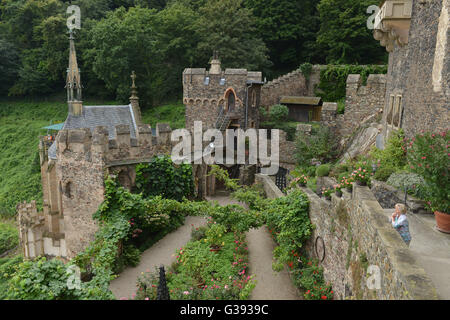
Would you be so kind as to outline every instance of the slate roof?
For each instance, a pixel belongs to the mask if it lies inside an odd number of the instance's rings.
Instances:
[[[122,106],[116,105],[106,106],[83,106],[83,115],[79,116],[76,116],[69,114],[64,124],[63,129],[75,129],[90,128],[92,133],[96,126],[103,126],[107,127],[109,135],[109,139],[115,139],[115,126],[120,125],[130,125],[130,135],[132,138],[136,138],[136,133],[137,127],[132,110],[131,105],[126,105]],[[56,145],[54,142],[48,150],[49,159],[56,159]]]
[[[287,104],[306,105],[315,105],[317,106],[321,104],[322,100],[320,97],[314,97],[294,96],[282,96],[280,100],[281,105],[282,104]]]

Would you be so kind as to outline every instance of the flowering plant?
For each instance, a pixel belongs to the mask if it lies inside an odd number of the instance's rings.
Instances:
[[[337,184],[333,186],[335,192],[341,192],[342,188],[343,188],[342,184],[338,183],[340,184]]]
[[[334,191],[335,190],[331,188],[327,188],[323,187],[322,190],[322,195],[327,198],[331,197],[331,195]]]
[[[368,170],[361,167],[357,168],[359,169],[353,171],[351,175],[354,181],[358,181],[364,184],[367,184],[370,180],[370,174]]]
[[[422,176],[427,183],[429,190],[429,195],[428,197],[429,205],[432,210],[450,214],[450,194],[448,190],[450,183],[449,169],[450,167],[450,153],[449,149],[450,141],[450,133],[448,129],[439,133],[433,133],[429,132],[420,134],[408,141],[408,145],[407,158],[410,170]]]
[[[351,190],[353,186],[352,183],[354,181],[352,177],[348,178],[344,176],[341,180],[340,184],[341,186],[341,188],[346,188]]]
[[[293,187],[297,185],[304,186],[307,184],[308,178],[306,175],[303,174],[299,177],[297,177],[292,180],[291,185]]]
[[[298,269],[294,272],[294,282],[298,285],[305,289],[304,296],[305,300],[329,300],[333,299],[334,293],[330,284],[325,282],[323,275],[323,268],[319,266],[317,261],[309,259],[304,257],[299,259],[302,264],[302,268]]]

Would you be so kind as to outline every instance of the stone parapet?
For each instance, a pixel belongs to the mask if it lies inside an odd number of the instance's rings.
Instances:
[[[430,278],[418,263],[398,233],[387,220],[382,208],[369,188],[354,185],[352,194],[343,189],[343,196],[339,198],[333,194],[331,201],[318,197],[314,192],[307,188],[301,188],[307,195],[310,202],[309,207],[309,214],[311,221],[315,226],[313,233],[305,248],[310,256],[320,259],[320,264],[324,269],[324,279],[331,283],[335,294],[335,299],[345,299],[416,300],[434,300],[439,299],[436,289]],[[262,183],[268,198],[275,198],[285,196],[268,176],[257,174],[255,177],[257,182]],[[379,275],[380,285],[368,288],[374,275]],[[323,243],[323,248],[317,245]]]

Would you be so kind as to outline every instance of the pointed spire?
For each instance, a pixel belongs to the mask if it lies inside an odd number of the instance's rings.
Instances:
[[[73,30],[70,30],[69,35],[70,48],[69,55],[69,65],[67,71],[66,85],[65,87],[67,90],[67,97],[69,108],[69,114],[78,115],[82,115],[82,86],[81,81],[80,70],[78,67],[75,46],[74,39]]]
[[[132,81],[131,92],[130,102],[133,112],[135,120],[137,125],[142,124],[140,108],[139,103],[139,101],[137,89],[135,82],[136,78],[136,74],[133,70],[131,76]]]

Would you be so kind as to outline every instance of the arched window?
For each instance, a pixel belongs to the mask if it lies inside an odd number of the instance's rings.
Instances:
[[[233,91],[230,91],[228,95],[227,104],[227,108],[228,112],[233,112],[235,108],[235,103],[236,101],[235,96]]]

